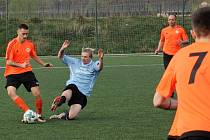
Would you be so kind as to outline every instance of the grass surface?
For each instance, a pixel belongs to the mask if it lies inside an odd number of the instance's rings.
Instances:
[[[80,114],[77,120],[72,121],[50,120],[43,124],[22,124],[21,121],[23,113],[9,98],[4,87],[3,68],[0,72],[2,78],[0,80],[0,87],[1,91],[0,96],[0,110],[1,114],[0,121],[0,139],[9,140],[57,140],[122,140],[165,140],[170,127],[174,112],[157,109],[152,106],[152,101],[156,85],[158,83],[163,71],[162,58],[158,56],[138,55],[135,56],[105,56],[105,67],[96,82],[92,96],[88,98],[88,104],[84,110]],[[40,83],[41,93],[44,101],[43,110],[45,118],[48,118],[52,113],[50,110],[50,106],[53,99],[61,92],[64,87],[69,74],[68,69],[59,61],[54,57],[44,57],[45,60],[54,64],[56,68],[50,69],[38,69],[41,67],[32,62],[36,76]],[[21,86],[16,93],[20,96],[23,97],[27,104],[34,110],[34,97]],[[57,114],[65,110],[69,107],[65,104],[56,111]],[[4,66],[4,60],[0,58],[0,66]]]

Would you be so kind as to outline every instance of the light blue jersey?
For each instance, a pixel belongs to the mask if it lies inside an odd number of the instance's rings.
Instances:
[[[63,59],[63,63],[67,65],[69,67],[70,71],[70,77],[68,81],[67,80],[66,85],[73,84],[75,84],[82,93],[87,96],[90,96],[97,77],[98,76],[100,71],[98,66],[99,62],[99,61],[94,62],[94,61],[91,60],[88,64],[83,64],[82,60],[77,58],[69,57],[71,56],[64,55]]]

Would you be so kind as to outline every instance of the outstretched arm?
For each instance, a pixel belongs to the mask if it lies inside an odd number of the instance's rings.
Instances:
[[[61,59],[63,58],[64,54],[64,50],[69,47],[70,43],[70,41],[69,40],[65,40],[63,44],[62,45],[62,46],[59,51],[58,54],[58,58]]]
[[[100,48],[98,51],[99,65],[99,70],[101,71],[103,68],[103,55],[104,57],[103,49]]]
[[[43,62],[37,55],[33,56],[32,59],[36,61],[36,62],[44,67],[52,67],[53,65],[52,64]]]

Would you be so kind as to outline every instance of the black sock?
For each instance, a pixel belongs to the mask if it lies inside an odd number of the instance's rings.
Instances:
[[[61,119],[66,120],[71,120],[69,117],[69,113],[70,112],[66,111],[64,116],[61,117]]]
[[[60,103],[59,101],[58,106],[61,106],[64,102],[65,104],[66,98],[65,96],[61,96]]]

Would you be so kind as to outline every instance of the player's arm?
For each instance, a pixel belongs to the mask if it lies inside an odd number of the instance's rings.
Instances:
[[[155,51],[155,54],[157,54],[162,50],[164,43],[164,41],[160,40],[157,48]]]
[[[99,66],[99,70],[100,72],[103,68],[103,55],[104,57],[103,49],[100,48],[98,51],[99,64],[98,68]]]
[[[12,49],[11,41],[8,45],[6,52],[6,58],[5,56],[6,60],[6,64],[13,67],[25,68],[31,65],[30,64],[29,62],[20,63],[16,63],[18,62],[13,61],[13,55],[14,51]]]
[[[189,43],[189,40],[182,40],[181,43],[183,45],[185,45]]]
[[[61,59],[63,58],[64,54],[64,50],[70,46],[70,41],[69,40],[65,40],[63,44],[62,45],[62,46],[59,51],[58,54],[58,58]]]
[[[44,67],[52,67],[53,65],[52,64],[43,62],[37,55],[33,55],[35,56],[32,56],[32,59],[36,61],[36,62]]]
[[[178,104],[177,100],[172,98],[166,98],[162,96],[157,92],[156,92],[153,99],[153,103],[154,107],[165,109],[169,110],[170,109],[176,109]]]
[[[187,34],[186,33],[184,29],[183,28],[182,36],[182,40],[180,41],[180,45],[187,45],[189,43],[189,39]]]
[[[15,67],[25,68],[31,65],[30,64],[30,63],[25,62],[23,63],[17,63],[11,60],[6,60],[7,65]]]

